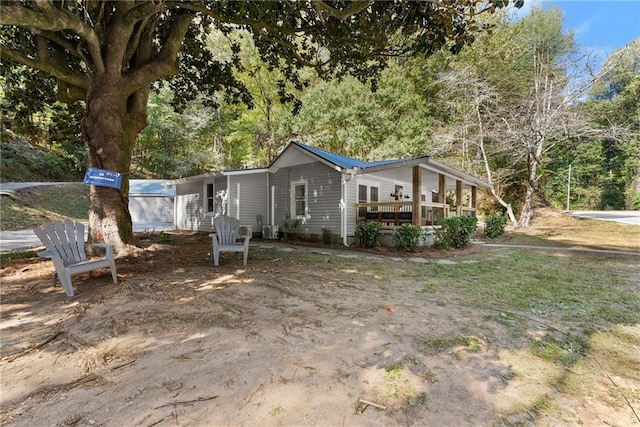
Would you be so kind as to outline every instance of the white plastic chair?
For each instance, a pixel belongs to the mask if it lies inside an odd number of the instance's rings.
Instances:
[[[214,265],[219,267],[219,256],[220,252],[243,252],[244,256],[244,265],[246,266],[248,257],[249,241],[252,235],[252,226],[248,225],[241,225],[239,221],[235,218],[227,216],[217,216],[213,221],[215,233],[209,235],[212,239],[213,255]]]
[[[73,286],[71,280],[71,275],[90,271],[102,268],[110,268],[114,284],[118,284],[113,249],[111,245],[94,243],[85,246],[105,249],[105,258],[89,260],[86,255],[84,239],[84,227],[82,223],[67,220],[65,221],[55,221],[44,223],[33,231],[46,247],[47,251],[53,262],[56,273],[60,280],[68,297],[74,297]]]

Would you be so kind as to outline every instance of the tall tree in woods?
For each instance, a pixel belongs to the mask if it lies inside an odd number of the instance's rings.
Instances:
[[[123,173],[125,179],[120,189],[93,186],[89,188],[89,239],[96,239],[98,232],[121,253],[127,251],[133,240],[131,219],[128,209],[128,181],[132,153],[137,136],[147,123],[146,108],[152,82],[170,79],[177,107],[183,106],[198,93],[210,95],[209,101],[215,104],[215,92],[223,92],[230,100],[252,104],[248,90],[235,75],[239,61],[239,44],[234,44],[233,54],[225,61],[214,58],[206,47],[207,33],[214,28],[226,34],[240,28],[250,33],[261,56],[272,67],[281,69],[283,76],[297,88],[304,86],[298,70],[312,66],[323,78],[351,74],[362,80],[368,80],[384,67],[389,57],[420,52],[430,53],[446,47],[456,53],[470,42],[479,28],[476,15],[507,5],[509,0],[383,1],[306,1],[294,2],[260,1],[75,1],[27,0],[0,3],[0,53],[4,66],[19,64],[40,72],[33,77],[45,75],[56,79],[58,98],[66,102],[83,101],[87,108],[81,125],[88,145],[87,165]],[[284,100],[291,100],[283,80],[279,96]]]
[[[550,150],[560,146],[568,147],[577,140],[607,135],[608,129],[592,127],[588,112],[579,106],[590,90],[609,70],[609,64],[597,75],[589,73],[588,58],[579,56],[572,35],[562,33],[562,15],[559,9],[544,9],[534,8],[531,14],[516,24],[505,22],[499,24],[499,31],[492,35],[486,34],[470,49],[451,62],[451,69],[440,82],[444,87],[441,98],[451,111],[449,138],[462,144],[463,152],[476,153],[489,180],[493,185],[496,198],[505,209],[513,225],[525,228],[529,226],[545,172],[544,165]],[[519,206],[519,219],[515,215],[513,203]],[[512,41],[504,44],[505,38]]]
[[[614,129],[601,143],[606,162],[605,167],[606,174],[610,180],[619,181],[622,188],[613,194],[613,199],[621,199],[619,203],[615,208],[640,209],[640,37],[627,46],[616,51],[608,58],[603,67],[606,71],[593,88],[587,108],[596,119],[597,126]],[[601,207],[611,206],[611,200],[607,200],[606,184],[601,202]],[[607,153],[618,153],[615,158],[606,159]],[[612,168],[612,163],[617,163],[618,168]]]

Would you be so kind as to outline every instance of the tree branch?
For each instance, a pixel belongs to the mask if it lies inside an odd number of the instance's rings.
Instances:
[[[37,59],[32,59],[20,52],[1,46],[0,53],[0,57],[5,58],[9,60],[49,74],[58,79],[63,81],[68,84],[84,90],[88,89],[89,83],[88,77],[84,74],[72,73],[68,69],[64,70],[57,66],[58,65],[50,61],[43,62]]]
[[[314,1],[312,3],[321,21],[324,21],[324,17],[327,16],[343,21],[350,17],[359,13],[368,8],[373,2],[367,1],[355,1],[350,8],[343,10],[336,9],[324,1]]]
[[[275,34],[280,33],[290,35],[294,35],[301,31],[305,32],[305,28],[301,27],[295,28],[272,25],[263,20],[255,20],[247,18],[236,18],[232,16],[223,15],[205,6],[186,2],[171,2],[171,4],[183,9],[201,13],[215,19],[220,22],[244,26],[248,26],[256,30],[256,28],[265,29]]]
[[[90,26],[86,25],[81,19],[69,12],[54,7],[51,1],[39,0],[35,2],[39,10],[30,9],[17,2],[2,2],[0,5],[0,25],[13,25],[26,28],[35,33],[39,30],[56,32],[64,30],[71,30],[87,42],[88,49],[91,55],[94,69],[99,72],[104,69],[100,52],[100,41],[97,35]]]
[[[133,93],[152,81],[176,75],[179,71],[177,58],[185,36],[189,26],[195,15],[190,13],[181,16],[174,21],[164,44],[156,60],[152,61],[137,68],[131,72],[126,80],[128,93]]]

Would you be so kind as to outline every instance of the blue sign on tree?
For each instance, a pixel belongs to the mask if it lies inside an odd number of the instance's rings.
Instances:
[[[85,174],[84,180],[84,184],[89,185],[94,185],[114,188],[119,189],[121,188],[122,178],[122,173],[116,172],[95,168],[89,168]]]

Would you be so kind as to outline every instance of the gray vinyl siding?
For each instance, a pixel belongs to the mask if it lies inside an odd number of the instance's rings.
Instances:
[[[201,231],[210,230],[211,219],[206,216],[204,209],[204,200],[203,189],[204,185],[202,180],[195,181],[176,184],[175,204],[176,214],[176,228],[183,230]]]
[[[261,215],[263,219],[263,223],[266,223],[268,204],[268,172],[262,173],[252,173],[244,175],[230,175],[229,180],[229,215],[238,218],[243,225],[252,225],[254,232],[259,232],[257,222],[256,215]],[[238,186],[240,183],[239,214],[238,213],[237,192]]]
[[[307,180],[307,216],[300,225],[299,232],[303,234],[317,235],[321,236],[323,228],[330,230],[333,235],[340,235],[340,224],[341,174],[334,169],[320,162],[314,162],[288,168],[284,168],[271,175],[270,184],[275,187],[274,210],[274,223],[282,227],[284,220],[290,218],[291,212],[291,197],[290,193],[291,183],[302,180]]]
[[[174,223],[174,202],[173,198],[162,196],[129,196],[129,209],[133,222],[163,222]]]

